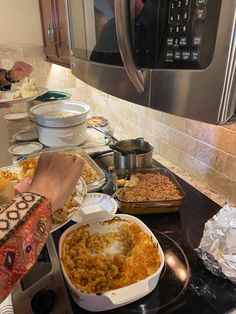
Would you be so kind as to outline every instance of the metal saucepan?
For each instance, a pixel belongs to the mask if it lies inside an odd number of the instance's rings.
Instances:
[[[131,139],[119,141],[114,144],[110,145],[114,152],[114,166],[116,170],[123,169],[127,169],[144,168],[151,167],[152,165],[153,146],[147,142],[142,138],[135,139]]]
[[[149,143],[145,141],[142,137],[134,139],[130,139],[118,141],[115,137],[105,130],[98,127],[93,127],[98,131],[103,133],[107,136],[110,136],[113,142],[110,146],[114,153],[114,166],[115,170],[124,169],[147,168],[152,166],[153,146]]]

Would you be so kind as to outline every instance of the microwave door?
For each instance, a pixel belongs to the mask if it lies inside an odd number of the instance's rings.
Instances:
[[[128,76],[136,89],[138,93],[143,93],[145,88],[145,72],[138,69],[134,61],[133,56],[131,41],[132,41],[131,37],[130,22],[130,7],[134,12],[135,8],[135,0],[131,0],[131,4],[126,0],[115,1],[115,16],[117,36],[118,43],[121,56]]]
[[[138,93],[135,87],[131,81],[127,73],[122,60],[119,48],[117,37],[115,15],[115,4],[114,0],[67,0],[68,11],[69,31],[71,50],[71,69],[73,74],[81,80],[98,89],[114,96],[136,103],[147,106],[149,102],[149,93],[150,73],[146,73],[145,87],[143,92]]]
[[[229,51],[228,60],[226,71],[225,82],[224,86],[225,86],[221,102],[222,105],[219,111],[219,116],[218,121],[223,122],[227,121],[232,116],[234,120],[236,116],[236,39],[235,41],[236,35],[236,13],[235,11],[235,15],[234,20],[235,18],[233,29],[232,27],[231,39],[229,47],[230,47]],[[235,6],[236,8],[236,3]]]

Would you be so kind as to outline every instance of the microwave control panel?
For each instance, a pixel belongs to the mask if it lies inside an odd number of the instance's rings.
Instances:
[[[148,21],[152,20],[152,25],[148,25],[143,16],[137,19],[135,23],[134,48],[134,53],[136,62],[140,67],[153,68],[188,69],[204,69],[209,65],[213,57],[218,26],[222,0],[147,0],[145,4],[149,3],[150,9],[146,8],[146,15],[150,14]],[[140,42],[138,32],[142,25],[144,36],[142,36],[142,45]],[[145,15],[144,9],[143,15]]]

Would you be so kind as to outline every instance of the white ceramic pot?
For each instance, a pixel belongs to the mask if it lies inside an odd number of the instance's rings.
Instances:
[[[37,126],[38,130],[38,137],[40,142],[45,145],[49,147],[50,147],[73,146],[82,144],[87,138],[87,133],[86,122],[83,122],[82,124],[70,127],[62,128],[53,128],[41,126],[39,125]]]
[[[87,136],[87,129],[86,125],[87,115],[90,109],[90,107],[84,103],[67,101],[58,101],[42,103],[31,108],[31,113],[33,117],[37,124],[38,133],[39,137],[39,141],[43,144],[49,147],[56,147],[67,146],[80,145],[86,140]]]
[[[88,215],[87,219],[83,218],[82,222],[74,225],[67,229],[61,236],[59,246],[59,251],[60,261],[62,256],[63,242],[67,234],[71,231],[85,224],[88,224],[90,233],[101,232],[101,233],[108,232],[111,224],[104,224],[101,222],[117,217],[123,220],[129,220],[134,222],[140,226],[146,234],[147,233],[152,238],[154,243],[156,243],[159,249],[160,262],[160,266],[156,272],[146,278],[128,286],[106,292],[100,295],[84,293],[77,289],[71,282],[61,261],[62,270],[71,294],[74,300],[81,308],[95,312],[113,309],[135,301],[150,293],[157,285],[164,263],[164,254],[157,240],[149,228],[141,221],[137,218],[131,215],[119,214],[114,216],[107,212],[98,212]]]
[[[57,101],[51,102],[42,103],[38,105],[32,107],[30,111],[34,119],[37,123],[39,125],[53,128],[77,126],[86,121],[89,110],[90,112],[90,107],[86,104],[78,102],[64,101]]]

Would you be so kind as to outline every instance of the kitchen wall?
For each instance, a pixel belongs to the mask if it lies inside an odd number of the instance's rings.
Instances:
[[[113,125],[115,130],[115,134],[119,135],[120,139],[142,136],[154,145],[156,157],[162,162],[167,165],[171,165],[181,172],[187,174],[190,182],[193,178],[198,186],[205,185],[211,190],[218,192],[221,197],[222,204],[226,200],[232,205],[236,206],[236,123],[220,126],[216,126],[186,119],[159,112],[130,103],[105,94],[89,86],[75,78],[68,70],[56,65],[52,65],[44,61],[41,38],[37,35],[37,40],[36,42],[30,37],[20,45],[18,41],[21,41],[18,33],[18,37],[10,42],[0,40],[0,57],[4,67],[9,68],[15,61],[20,59],[33,64],[35,70],[33,74],[38,85],[46,87],[50,89],[64,89],[70,91],[73,95],[72,99],[77,99],[85,102],[89,104],[93,113],[99,113],[109,118]],[[1,7],[0,20],[0,39],[2,39],[3,30],[1,26],[1,14],[4,19],[2,8],[2,4],[9,5],[13,3],[34,4],[34,9],[37,9],[37,0],[28,0],[16,1],[10,0],[6,1],[0,0]],[[16,110],[21,111],[25,110],[24,104],[10,108],[10,112]],[[38,29],[38,21],[36,25]]]
[[[8,45],[13,43],[15,45],[42,45],[42,37],[38,6],[38,0],[0,0],[0,44]]]

